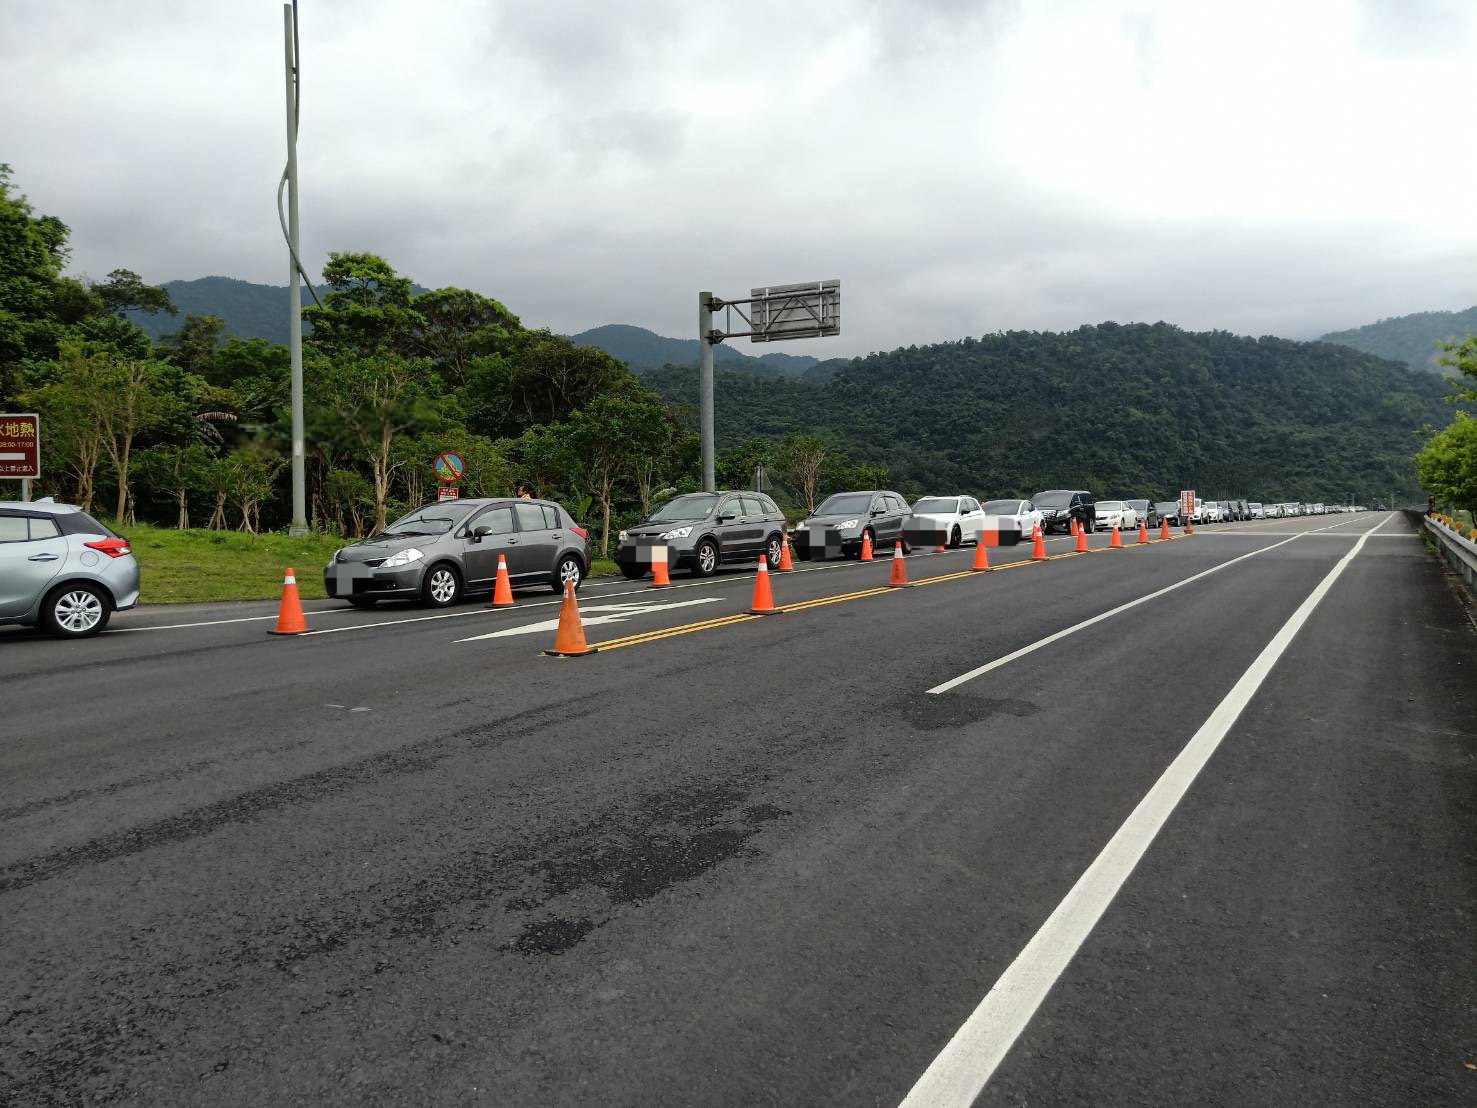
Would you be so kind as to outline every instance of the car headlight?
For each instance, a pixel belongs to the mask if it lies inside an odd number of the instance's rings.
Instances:
[[[689,526],[679,527],[664,533],[660,537],[664,540],[669,540],[689,537],[694,527],[690,525]]]
[[[834,526],[839,530],[854,528],[858,526],[858,519],[854,518],[839,523]]]
[[[406,565],[424,558],[423,552],[416,548],[408,548],[392,555],[381,563],[381,568],[393,568]]]

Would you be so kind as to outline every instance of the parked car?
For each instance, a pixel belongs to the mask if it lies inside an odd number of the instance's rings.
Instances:
[[[1042,512],[1030,500],[994,500],[984,504],[982,510],[986,517],[998,517],[1002,519],[1012,521],[1019,530],[1023,538],[1031,538],[1037,525],[1044,527]]]
[[[1049,533],[1057,531],[1066,532],[1070,530],[1071,521],[1075,519],[1090,532],[1095,529],[1096,519],[1094,507],[1095,499],[1090,492],[1079,490],[1049,490],[1035,494],[1031,499],[1034,506],[1042,512],[1045,532]]]
[[[635,581],[650,571],[650,547],[658,544],[666,546],[669,569],[689,571],[694,577],[710,577],[723,563],[753,565],[762,554],[772,570],[780,566],[786,518],[768,495],[743,489],[684,494],[669,500],[636,525],[620,533],[616,561],[624,577]]]
[[[429,607],[446,607],[466,597],[491,592],[496,583],[499,555],[505,556],[512,587],[545,584],[557,593],[571,580],[577,589],[589,571],[591,557],[587,531],[579,526],[562,506],[552,501],[503,498],[480,498],[433,503],[406,515],[370,537],[338,550],[323,571],[327,596],[345,600],[357,607],[370,607],[385,599],[417,599]]]
[[[983,527],[984,515],[979,502],[973,497],[961,496],[925,497],[911,505],[909,526],[915,530],[933,531],[943,536],[948,547],[957,549],[963,542],[977,543]]]
[[[97,634],[106,627],[113,612],[133,608],[139,601],[140,571],[127,540],[79,508],[47,499],[31,503],[8,502],[0,506],[0,624],[34,625],[58,637],[79,638]]]
[[[1262,519],[1266,518],[1265,510],[1262,504],[1258,502],[1250,502],[1248,505],[1248,516],[1252,519]]]
[[[796,524],[793,534],[796,552],[801,559],[822,558],[839,555],[849,557],[860,556],[864,536],[870,536],[873,549],[890,551],[896,542],[903,541],[905,553],[911,547],[902,534],[910,515],[908,504],[899,494],[890,490],[866,490],[833,494],[817,507],[814,514]]]
[[[1154,509],[1161,522],[1167,520],[1172,526],[1181,527],[1185,521],[1181,518],[1180,505],[1178,500],[1155,502]]]
[[[1145,498],[1125,501],[1135,512],[1139,520],[1144,522],[1147,527],[1152,528],[1159,527],[1161,520],[1161,515],[1155,503]]]
[[[1116,526],[1121,531],[1136,528],[1138,520],[1136,512],[1127,502],[1119,500],[1097,501],[1094,508],[1098,528],[1110,529]]]

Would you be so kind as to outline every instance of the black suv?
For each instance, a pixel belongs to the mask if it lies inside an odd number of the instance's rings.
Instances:
[[[1156,528],[1160,526],[1161,516],[1154,501],[1143,499],[1126,500],[1125,502],[1136,511],[1138,519],[1150,528]]]
[[[1095,531],[1095,498],[1092,493],[1081,490],[1048,490],[1036,494],[1031,498],[1033,505],[1042,512],[1044,530],[1047,534],[1058,531],[1065,533],[1070,530],[1070,521],[1075,518],[1089,532]]]
[[[766,494],[747,491],[721,491],[684,494],[673,498],[630,529],[621,532],[615,559],[624,577],[637,580],[651,570],[650,552],[653,545],[665,545],[670,569],[685,569],[702,578],[713,574],[721,563],[755,564],[762,553],[773,570],[780,564],[786,522],[783,514]]]

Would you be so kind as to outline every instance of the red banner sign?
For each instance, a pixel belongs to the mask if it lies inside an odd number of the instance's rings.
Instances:
[[[40,478],[39,415],[32,413],[19,414],[0,414],[0,478]]]

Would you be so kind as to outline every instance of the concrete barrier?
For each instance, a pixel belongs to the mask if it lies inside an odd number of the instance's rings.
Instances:
[[[1446,525],[1429,517],[1424,517],[1424,524],[1428,532],[1434,536],[1443,555],[1451,566],[1463,579],[1469,590],[1477,594],[1477,544]]]

